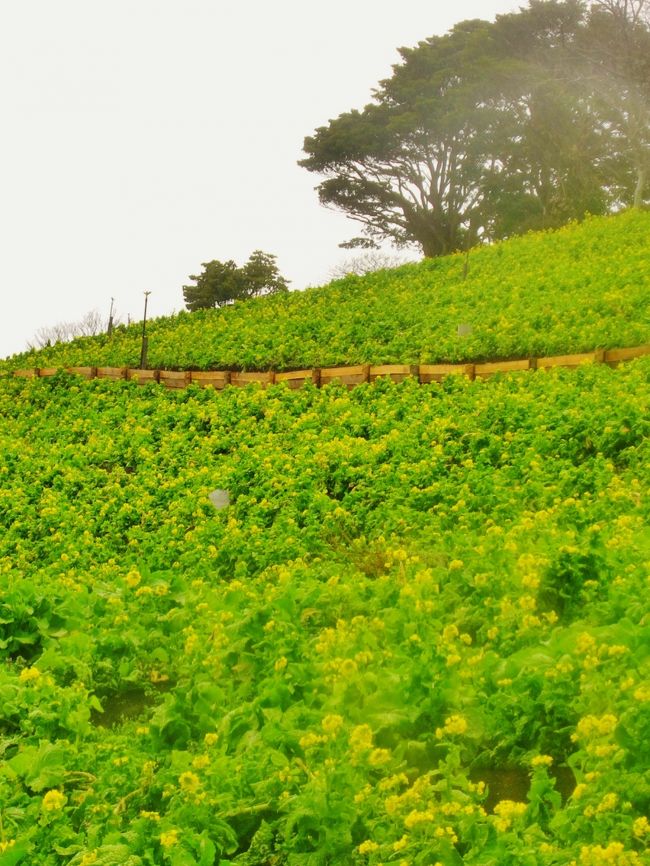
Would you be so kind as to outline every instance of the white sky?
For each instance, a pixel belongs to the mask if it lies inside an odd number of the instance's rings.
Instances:
[[[241,266],[255,248],[277,255],[279,268],[295,289],[326,282],[330,268],[352,254],[337,245],[359,233],[359,226],[341,214],[320,207],[314,188],[320,179],[297,165],[304,137],[342,112],[368,104],[372,89],[399,59],[396,49],[447,31],[456,21],[514,11],[526,3],[509,0],[398,0],[330,0],[318,5],[295,0],[0,0],[0,89],[3,130],[0,136],[0,358],[21,350],[40,327],[78,319],[94,308],[107,316],[112,296],[122,317],[142,318],[143,290],[151,290],[148,315],[157,316],[183,308],[182,287],[205,260],[233,258]]]

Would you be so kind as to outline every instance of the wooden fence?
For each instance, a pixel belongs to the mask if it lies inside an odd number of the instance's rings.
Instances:
[[[472,379],[486,379],[498,373],[551,369],[560,367],[574,369],[585,364],[605,364],[614,367],[623,362],[650,355],[650,344],[636,347],[605,350],[600,349],[585,353],[482,363],[400,365],[362,365],[306,369],[284,372],[176,371],[140,369],[125,367],[67,367],[65,371],[88,379],[129,380],[140,384],[159,383],[169,389],[185,388],[190,384],[221,390],[227,386],[240,387],[255,382],[265,387],[271,384],[284,382],[291,389],[299,388],[309,381],[319,387],[337,381],[350,388],[386,376],[397,383],[411,376],[423,384],[442,381],[448,375],[462,375]],[[58,373],[60,367],[22,369],[13,371],[13,377],[30,378],[50,377]]]

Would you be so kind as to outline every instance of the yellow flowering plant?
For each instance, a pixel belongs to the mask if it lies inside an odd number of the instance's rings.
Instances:
[[[67,377],[0,381],[0,684],[2,841],[35,866],[66,856],[73,866],[96,854],[98,863],[273,863],[392,863],[525,862],[534,855],[540,866],[647,860],[648,680],[648,420],[650,363],[643,359],[614,370],[603,365],[472,382],[455,377],[432,386],[381,381],[350,391],[339,385],[291,391],[284,386],[172,391],[94,380],[83,384]],[[229,490],[231,504],[217,512],[208,496],[216,488]]]

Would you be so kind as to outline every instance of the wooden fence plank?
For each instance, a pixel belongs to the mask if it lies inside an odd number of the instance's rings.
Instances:
[[[419,374],[420,382],[425,384],[442,381],[447,375],[464,375],[471,379],[474,378],[474,364],[434,364],[420,365],[419,367]]]
[[[544,369],[554,367],[560,367],[574,369],[584,364],[599,363],[603,362],[605,355],[604,350],[597,350],[590,353],[584,353],[553,356],[537,359],[536,364],[537,369]]]
[[[228,371],[191,371],[190,376],[190,383],[197,384],[201,387],[212,387],[219,391],[231,382],[231,373]]]
[[[169,371],[161,370],[159,373],[159,382],[169,389],[181,389],[186,387],[190,382],[190,371]]]
[[[262,372],[232,372],[230,381],[232,386],[239,387],[244,387],[249,384],[258,383],[263,387],[273,384],[275,375],[272,371]]]
[[[112,380],[121,380],[126,379],[128,368],[126,367],[97,367],[97,378]]]
[[[486,378],[494,374],[556,367],[575,368],[583,364],[605,363],[611,366],[636,358],[650,355],[650,343],[641,346],[604,350],[599,348],[593,352],[552,356],[544,358],[471,364],[373,365],[358,365],[281,372],[177,371],[144,370],[139,368],[79,366],[66,367],[65,371],[89,379],[96,377],[115,380],[128,378],[141,384],[158,381],[168,388],[184,388],[191,382],[203,387],[211,386],[220,391],[229,383],[240,387],[253,382],[266,386],[275,382],[285,382],[292,389],[301,387],[308,380],[319,386],[338,381],[350,388],[363,382],[374,381],[383,376],[398,382],[410,376],[418,378],[421,383],[439,382],[448,375]],[[0,374],[22,378],[50,377],[57,374],[58,367],[20,369]]]
[[[300,388],[307,382],[311,382],[317,386],[320,382],[319,369],[305,369],[303,370],[291,371],[275,373],[275,383],[285,382],[290,389],[296,389]]]
[[[529,358],[524,360],[502,361],[483,363],[475,365],[475,376],[478,378],[488,378],[498,373],[505,373],[523,371],[534,369],[534,366]]]
[[[389,378],[395,382],[400,382],[409,377],[418,377],[418,365],[401,365],[393,364],[391,365],[381,365],[371,366],[369,372],[369,381],[374,382],[378,378],[382,377]]]
[[[159,380],[159,370],[154,370],[134,368],[129,368],[128,373],[128,379],[142,385],[160,381]]]
[[[636,358],[650,355],[650,343],[642,346],[607,350],[605,353],[605,363],[611,366],[617,366],[619,363],[635,359]]]
[[[66,368],[66,372],[80,376],[86,379],[91,379],[96,377],[97,373],[97,367],[74,366]]]
[[[320,378],[321,386],[329,384],[335,381],[339,381],[348,388],[352,388],[369,380],[370,365],[356,365],[352,366],[338,367],[320,369]]]

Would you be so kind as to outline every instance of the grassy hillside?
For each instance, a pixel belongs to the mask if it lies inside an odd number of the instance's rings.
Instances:
[[[178,315],[150,322],[149,366],[172,369],[286,369],[354,363],[416,363],[535,356],[650,343],[650,213],[630,212],[613,217],[597,218],[553,232],[530,235],[470,252],[467,279],[463,279],[465,257],[461,254],[361,277],[350,277],[319,288],[246,302],[221,310]],[[108,338],[83,339],[36,353],[28,353],[0,363],[0,368],[87,365],[139,365],[140,327],[135,325]],[[457,335],[459,325],[470,324],[470,335]]]
[[[168,392],[161,388],[70,379],[0,381],[0,815],[0,866],[228,866],[460,865],[639,866],[649,863],[650,609],[648,601],[650,450],[650,359],[613,370],[603,366],[429,386],[381,381],[349,392],[339,386],[290,392],[282,387]],[[380,298],[382,281],[409,283],[401,271],[276,302],[305,310],[316,298],[359,291]],[[513,252],[588,236],[583,228],[503,246],[503,256],[522,262]],[[593,224],[589,231],[629,233],[631,251],[641,247],[640,216]],[[274,310],[275,300],[204,318],[243,324],[247,309]],[[207,497],[216,487],[230,490],[231,505],[217,512]],[[487,278],[490,261],[497,287],[497,249],[475,254]],[[407,271],[423,278],[461,264],[453,260]],[[193,320],[184,317],[165,325],[170,335]],[[583,248],[582,274],[591,260]]]

